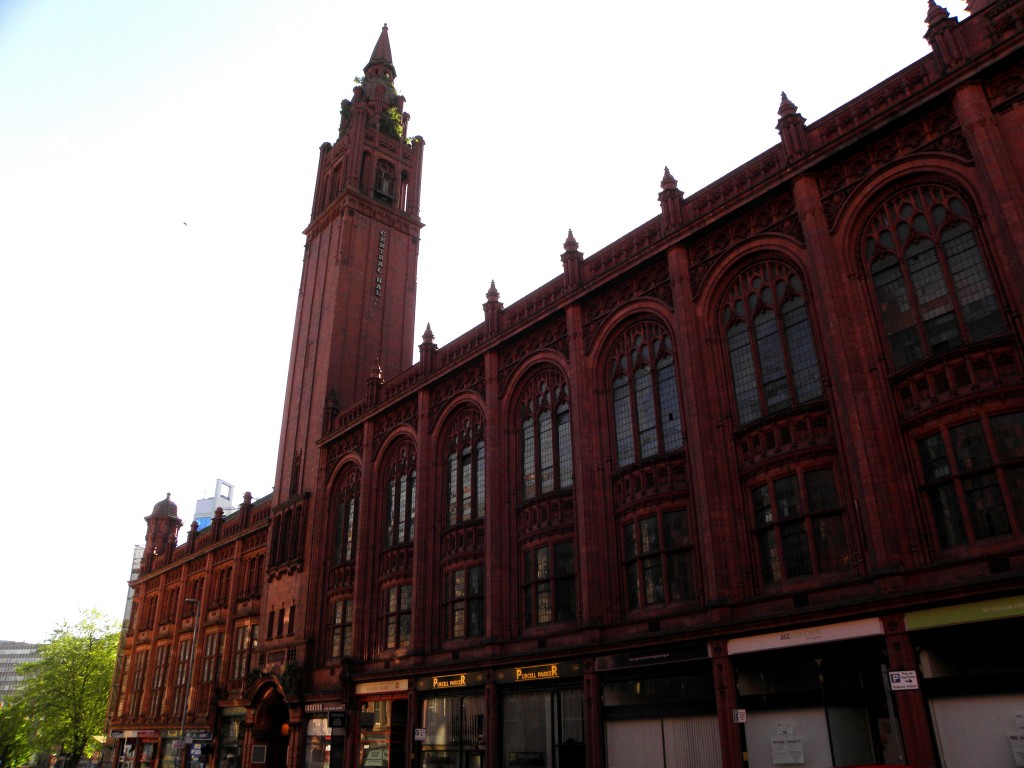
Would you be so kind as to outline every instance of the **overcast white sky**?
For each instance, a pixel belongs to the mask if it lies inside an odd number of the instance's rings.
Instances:
[[[588,255],[656,215],[663,167],[668,165],[685,193],[692,193],[779,141],[774,125],[783,89],[812,122],[927,53],[924,0],[764,0],[498,3],[226,0],[0,0],[0,453],[5,503],[0,522],[0,640],[42,641],[56,625],[90,606],[120,617],[133,547],[144,540],[144,518],[169,490],[187,526],[197,499],[211,495],[218,476],[259,497],[272,489],[297,287],[320,143],[337,138],[339,101],[349,97],[385,21],[413,132],[426,140],[416,344],[428,320],[441,346],[482,321],[481,303],[493,278],[506,306],[561,272],[560,253],[569,227]],[[949,12],[965,19],[964,2],[951,0]]]

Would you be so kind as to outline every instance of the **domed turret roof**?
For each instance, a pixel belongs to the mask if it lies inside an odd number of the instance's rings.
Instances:
[[[167,493],[166,498],[160,501],[154,506],[152,514],[154,516],[167,517],[177,517],[177,505],[170,500],[170,493]]]

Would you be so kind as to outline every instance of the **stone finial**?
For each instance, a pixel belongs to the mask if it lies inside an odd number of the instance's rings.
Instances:
[[[682,192],[679,188],[676,180],[666,165],[660,185],[662,189],[658,196],[662,212],[662,228],[667,232],[677,229],[683,222],[684,211],[683,206],[684,197]]]
[[[570,228],[566,239],[563,245],[566,253],[573,254],[578,253],[578,242],[576,241]]]
[[[950,16],[948,10],[940,6],[933,0],[928,0],[928,11],[925,18],[928,28],[924,36],[930,45],[935,59],[942,70],[946,71],[961,64],[965,59],[964,49],[959,34],[959,22]],[[969,3],[968,10],[980,10],[981,3],[975,3],[973,9]]]
[[[796,105],[789,99],[785,91],[781,91],[781,102],[778,112],[779,116],[784,118],[794,116],[799,116]]]
[[[925,21],[929,26],[933,26],[949,18],[949,13],[947,9],[936,4],[935,0],[928,0],[928,9]]]
[[[372,367],[370,375],[366,378],[367,396],[368,401],[371,405],[375,405],[379,400],[381,391],[384,385],[383,374],[379,359],[377,359]]]
[[[796,106],[783,90],[781,96],[777,126],[787,158],[791,162],[798,159],[807,153],[809,149],[805,118],[798,112]]]
[[[488,334],[495,334],[500,330],[501,318],[501,312],[503,305],[499,300],[500,296],[496,288],[494,280],[492,280],[488,291],[486,295],[487,301],[483,306],[485,314],[485,329]]]
[[[677,180],[673,177],[667,165],[664,168],[664,174],[661,183],[662,190],[677,190],[678,188]]]
[[[370,376],[368,378],[368,382],[375,383],[379,382],[382,383],[383,381],[382,368],[380,364],[379,358],[375,360],[374,365],[371,370]]]
[[[578,249],[578,243],[574,237],[572,230],[569,228],[567,238],[564,243],[564,251],[561,256],[565,280],[569,289],[573,289],[579,286],[581,278],[580,271],[580,263],[582,260],[582,255]]]
[[[429,373],[434,369],[434,361],[437,350],[437,346],[434,342],[435,337],[428,321],[428,323],[422,337],[422,342],[419,347],[420,355],[420,363],[424,371]]]

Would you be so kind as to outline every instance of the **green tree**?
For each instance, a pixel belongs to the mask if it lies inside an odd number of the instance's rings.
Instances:
[[[32,748],[30,736],[31,730],[25,703],[18,694],[14,694],[0,703],[0,768],[25,765],[31,761],[34,752]]]
[[[23,678],[20,695],[36,729],[34,739],[37,751],[59,750],[67,756],[66,767],[74,768],[90,743],[91,736],[103,734],[104,721],[119,641],[118,625],[95,610],[83,611],[79,622],[72,626],[65,622],[53,631],[46,644],[40,648],[40,660],[21,665],[17,671]]]

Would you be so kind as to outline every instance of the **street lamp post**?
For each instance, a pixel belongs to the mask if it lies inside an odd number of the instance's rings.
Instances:
[[[201,613],[200,606],[200,599],[186,598],[184,603],[196,605],[196,609],[193,621],[193,634],[185,683],[186,687],[183,705],[179,741],[178,768],[185,768],[185,735],[186,717],[192,686],[192,680],[193,664],[196,653],[196,646]]]

